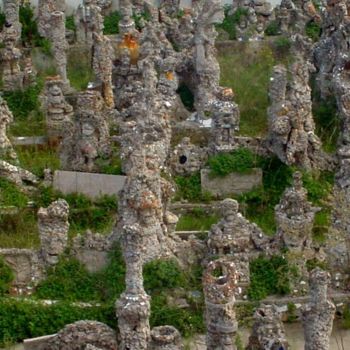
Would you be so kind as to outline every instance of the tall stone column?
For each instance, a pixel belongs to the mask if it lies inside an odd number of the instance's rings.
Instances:
[[[69,81],[67,77],[67,56],[66,51],[68,48],[68,44],[66,40],[65,33],[65,14],[60,11],[56,11],[51,14],[51,34],[52,48],[54,59],[55,59],[58,73],[62,79],[65,90],[69,88]]]
[[[203,286],[205,298],[207,334],[207,350],[236,350],[235,341],[235,337],[238,327],[234,308],[235,298],[234,294],[237,280],[237,275],[234,263],[220,259],[209,263],[203,277]]]
[[[142,230],[138,224],[124,226],[121,241],[124,259],[126,264],[126,275],[125,277],[126,287],[125,291],[117,301],[116,306],[120,340],[120,350],[129,350],[133,349],[144,350],[148,349],[148,345],[150,340],[150,327],[149,323],[150,311],[150,298],[144,290],[143,285],[142,267],[143,263],[141,252],[141,247],[143,243]]]
[[[22,26],[19,20],[19,14],[20,0],[3,0],[3,7],[6,20],[7,23],[11,24],[16,31],[16,42],[20,41],[21,36],[21,32]]]
[[[332,330],[335,311],[335,305],[327,298],[327,288],[330,282],[330,273],[317,268],[310,273],[310,303],[304,308],[303,313],[302,320],[304,328],[305,346],[304,350],[329,350],[330,341],[330,337]]]

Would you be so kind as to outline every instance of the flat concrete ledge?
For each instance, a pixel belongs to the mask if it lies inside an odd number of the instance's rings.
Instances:
[[[27,339],[24,340],[23,343],[24,350],[41,350],[45,349],[47,345],[49,340],[53,338],[56,335],[54,334],[52,335],[48,335],[40,337],[35,338]]]
[[[32,137],[12,137],[11,139],[13,144],[15,145],[22,146],[41,145],[46,145],[48,142],[48,138],[45,136],[34,136]]]
[[[231,173],[224,177],[217,177],[213,178],[209,175],[210,173],[210,169],[201,169],[201,187],[203,192],[206,191],[210,193],[217,198],[223,198],[230,195],[234,194],[238,194],[238,195],[251,190],[255,187],[262,185],[262,170],[258,168],[255,168],[251,170],[251,172],[242,174],[240,173]]]
[[[64,194],[77,193],[81,193],[93,199],[95,199],[104,195],[118,195],[119,191],[123,188],[126,178],[126,176],[91,173],[57,170],[54,174],[54,178],[53,185],[54,189],[58,190]]]

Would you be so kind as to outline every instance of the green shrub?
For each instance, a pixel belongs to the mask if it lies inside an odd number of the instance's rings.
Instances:
[[[0,30],[1,32],[4,26],[6,21],[6,17],[4,13],[5,12],[2,12],[1,8],[0,11]]]
[[[265,30],[265,34],[268,36],[274,36],[278,35],[280,31],[279,29],[279,25],[277,21],[275,20],[271,22],[270,21]]]
[[[71,15],[66,17],[65,26],[67,30],[72,30],[70,31],[76,32],[76,27],[74,19],[74,15]]]
[[[220,153],[217,155],[210,157],[208,161],[208,164],[210,168],[210,176],[215,177],[223,177],[231,173],[236,172],[245,174],[251,172],[252,168],[256,167],[256,156],[248,149],[244,148],[240,148],[229,153]]]
[[[104,33],[105,35],[109,35],[118,34],[119,32],[119,22],[121,19],[122,18],[120,13],[117,11],[115,11],[110,14],[105,16],[104,19]]]
[[[121,294],[125,287],[124,281],[125,275],[125,268],[120,248],[116,246],[109,254],[109,263],[102,271],[95,273],[89,273],[83,265],[73,257],[63,256],[57,265],[48,271],[47,278],[38,285],[35,295],[36,298],[43,299],[61,300],[68,301],[97,302],[113,302]]]
[[[305,32],[308,37],[312,39],[313,42],[317,42],[319,39],[321,35],[322,30],[320,24],[319,24],[314,21],[311,21],[307,23],[305,27]]]
[[[287,57],[290,53],[291,43],[290,39],[286,37],[279,37],[273,41],[273,47],[278,58],[282,59]]]
[[[147,11],[146,11],[139,14],[133,14],[132,18],[134,19],[135,23],[135,25],[136,29],[141,30],[142,30],[142,21],[143,21],[147,22],[151,20],[151,14]]]
[[[172,306],[168,306],[166,300],[166,295],[162,294],[160,295],[152,296],[151,303],[151,314],[150,321],[151,327],[154,327],[162,325],[171,325],[177,328],[181,332],[183,336],[187,337],[192,336],[196,334],[205,332],[205,326],[203,318],[204,311],[202,306],[194,306],[189,309],[185,309],[179,308]]]
[[[248,289],[248,295],[251,300],[259,300],[263,299],[269,295],[274,294],[286,295],[290,292],[289,269],[287,260],[281,256],[274,255],[276,256],[266,257],[262,256],[250,262],[250,285]]]
[[[229,14],[231,10],[231,6],[225,6],[224,13],[225,11],[225,16],[223,22],[219,24],[217,24],[217,27],[222,29],[226,31],[229,35],[229,39],[231,40],[235,40],[236,38],[236,26],[240,23],[242,15],[243,16],[247,16],[248,14],[248,10],[244,8],[238,8],[233,14]]]
[[[308,192],[308,198],[313,204],[318,205],[323,205],[333,188],[334,182],[334,173],[332,172],[324,171],[319,174],[315,175],[310,173],[304,173],[302,178],[304,187]]]
[[[185,282],[185,277],[178,264],[175,260],[172,259],[168,260],[158,260],[152,261],[146,264],[143,269],[144,281],[144,287],[147,292],[152,292],[170,288],[175,288],[183,286]]]
[[[289,322],[291,323],[296,321],[297,319],[297,315],[296,311],[297,311],[296,305],[292,302],[289,302],[287,305],[287,322]]]
[[[343,329],[350,329],[350,306],[349,304],[345,304],[347,305],[344,308],[344,312],[343,312],[341,325]]]
[[[186,108],[188,110],[191,112],[195,111],[194,110],[194,96],[190,89],[184,84],[180,84],[179,88],[177,89],[177,93],[178,93],[183,104]]]
[[[113,328],[116,328],[115,310],[114,305],[102,305],[94,307],[87,307],[83,308],[66,302],[62,302],[47,306],[23,300],[13,299],[6,299],[0,299],[0,346],[3,347],[10,343],[20,342],[24,339],[47,335],[56,333],[66,325],[79,320],[96,320],[107,324]]]
[[[328,267],[326,262],[325,261],[321,261],[316,258],[314,258],[306,261],[306,265],[308,272],[310,272],[317,267],[321,268],[323,270],[328,270]]]
[[[36,46],[41,47],[46,54],[51,54],[51,43],[46,39],[40,36],[38,30],[37,23],[34,17],[34,10],[29,3],[25,3],[27,4],[20,6],[19,14],[19,18],[22,25],[21,37],[23,46]]]
[[[14,275],[10,267],[5,263],[4,259],[0,255],[0,297],[3,296],[9,292],[11,284],[14,279]]]
[[[209,230],[213,224],[217,223],[220,218],[216,215],[210,215],[200,208],[196,208],[187,214],[181,215],[177,224],[176,229],[178,231],[200,231]]]

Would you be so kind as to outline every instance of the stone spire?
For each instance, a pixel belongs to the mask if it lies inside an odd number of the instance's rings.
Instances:
[[[310,274],[310,303],[304,308],[302,320],[304,328],[305,346],[305,350],[329,350],[330,335],[332,331],[334,315],[335,315],[335,306],[328,298],[327,293],[327,289],[330,282],[330,274],[316,267]]]
[[[205,297],[207,334],[207,350],[236,350],[235,341],[235,337],[238,327],[234,308],[235,296],[235,288],[237,280],[237,273],[234,263],[222,259],[209,262],[203,276],[203,288]]]
[[[114,100],[112,82],[112,73],[113,65],[112,61],[114,56],[113,51],[112,45],[110,39],[105,35],[94,32],[93,35],[93,46],[92,67],[99,84],[101,84],[102,97],[104,98],[105,103],[108,108],[114,108]]]
[[[292,46],[295,59],[289,66],[288,69],[281,65],[274,67],[273,75],[271,79],[270,90],[271,105],[268,110],[269,122],[269,128],[268,145],[269,149],[277,155],[281,161],[289,165],[295,165],[307,169],[316,168],[321,166],[321,160],[320,153],[321,143],[319,139],[315,134],[315,126],[312,114],[312,110],[311,89],[309,85],[310,73],[315,68],[311,65],[310,58],[310,51],[311,45],[306,39],[299,35],[295,35]],[[286,77],[290,75],[290,80]]]
[[[265,350],[269,349],[278,350],[288,350],[289,346],[287,341],[283,324],[281,320],[281,316],[277,309],[274,305],[263,305],[255,311],[254,318],[255,322],[254,323],[251,335],[249,338],[249,343],[245,350]]]

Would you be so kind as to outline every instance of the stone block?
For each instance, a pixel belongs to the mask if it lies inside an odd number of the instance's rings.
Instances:
[[[230,195],[234,194],[238,194],[238,195],[251,190],[255,187],[262,185],[262,176],[263,174],[261,169],[255,168],[249,173],[242,174],[240,173],[232,173],[224,177],[217,177],[213,178],[209,176],[210,170],[208,169],[201,169],[201,187],[203,192],[210,192],[214,196],[218,198],[223,198]]]
[[[117,195],[124,185],[126,177],[125,176],[78,172],[70,171],[55,171],[53,185],[55,189],[60,191],[64,194],[75,193],[81,193],[93,199],[95,199],[103,195]]]

